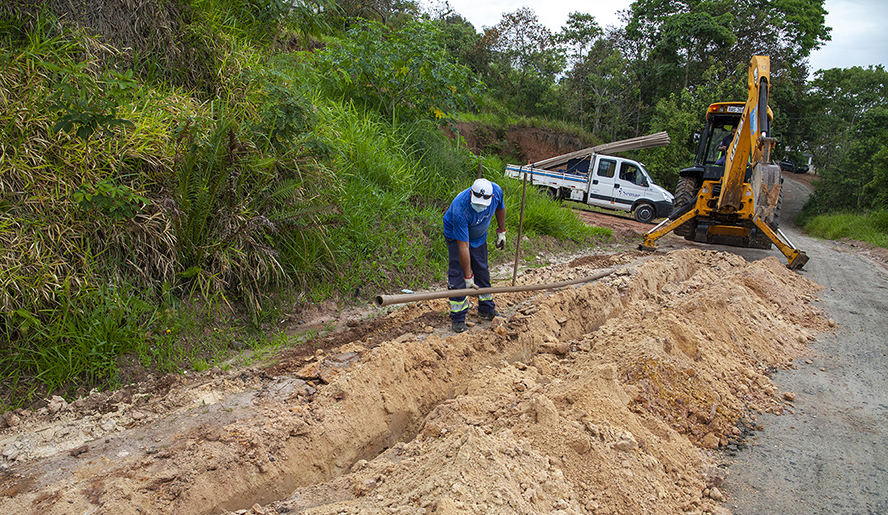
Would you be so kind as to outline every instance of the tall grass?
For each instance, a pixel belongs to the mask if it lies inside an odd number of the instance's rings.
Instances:
[[[492,111],[489,108],[483,112],[473,113],[464,113],[460,115],[460,121],[473,123],[498,129],[507,129],[511,127],[522,127],[537,128],[575,137],[580,141],[589,142],[589,146],[600,143],[599,139],[590,132],[571,122],[563,120],[551,120],[546,118],[508,115],[503,115],[504,111],[497,109]]]
[[[862,214],[844,213],[815,216],[805,223],[804,228],[809,234],[819,237],[832,240],[849,239],[863,241],[879,247],[888,248],[888,211],[881,210]]]
[[[52,130],[59,116],[50,109],[56,95],[56,85],[65,80],[65,73],[58,70],[77,68],[85,48],[73,33],[49,34],[33,34],[25,47],[0,50],[0,142],[2,153],[0,180],[0,219],[2,251],[0,255],[0,308],[7,310],[23,308],[33,312],[45,302],[54,303],[62,281],[68,278],[69,287],[78,287],[99,268],[114,270],[112,275],[128,275],[136,270],[169,277],[173,271],[169,264],[171,240],[164,237],[166,224],[155,205],[139,206],[130,218],[123,220],[109,214],[118,212],[114,201],[103,210],[94,195],[96,185],[106,185],[110,191],[128,193],[132,196],[115,201],[128,202],[136,197],[145,197],[172,162],[163,116],[170,105],[184,100],[173,95],[162,98],[151,89],[137,88],[124,97],[117,110],[118,116],[137,120],[135,128],[107,136],[99,134],[86,138]],[[88,101],[103,95],[107,85],[104,76],[87,68],[78,73],[78,95]],[[76,191],[87,192],[91,198],[77,202]]]
[[[232,309],[242,305],[258,325],[268,293],[291,282],[278,260],[277,242],[313,231],[317,215],[328,209],[314,201],[319,195],[312,185],[328,185],[320,167],[305,159],[296,136],[310,125],[273,117],[261,107],[270,96],[256,89],[246,73],[227,83],[241,104],[236,111],[220,100],[200,103],[180,91],[130,81],[122,91],[98,63],[89,60],[91,46],[85,36],[50,23],[22,37],[5,37],[16,45],[0,48],[0,260],[0,328],[7,338],[0,351],[0,366],[15,385],[14,392],[61,389],[66,381],[100,385],[114,379],[117,356],[156,343],[164,349],[168,334],[145,337],[149,317],[128,316],[131,332],[108,334],[112,307],[133,311],[136,300],[161,307],[170,303],[159,292],[171,291],[183,299],[196,294],[208,314],[221,304]],[[91,118],[78,114],[69,132],[52,130],[62,115],[87,105]],[[101,119],[126,119],[131,125],[102,129]],[[152,356],[147,363],[171,363],[171,356]],[[100,120],[88,133],[77,129],[92,120]],[[117,292],[141,291],[139,296],[121,296]]]
[[[36,377],[50,392],[59,390],[74,380],[82,384],[99,386],[112,384],[116,376],[118,355],[132,350],[144,343],[145,335],[143,326],[150,325],[153,309],[128,287],[87,285],[74,288],[65,280],[58,304],[41,310],[36,316],[23,309],[13,311],[11,319],[16,322],[16,336],[7,330],[7,338],[11,345],[4,351],[4,359],[0,361],[0,373],[7,384],[18,385],[27,374]],[[26,396],[35,390],[33,385],[23,392]]]
[[[442,255],[439,245],[432,243],[438,237],[436,220],[442,203],[430,195],[429,191],[440,190],[439,176],[423,167],[409,140],[410,126],[395,129],[374,113],[358,109],[353,105],[330,102],[321,106],[315,135],[329,148],[335,149],[329,156],[329,163],[341,188],[337,204],[341,213],[341,223],[329,229],[328,242],[337,262],[348,265],[346,274],[333,278],[333,289],[350,298],[354,291],[370,293],[398,284],[415,287],[435,274],[431,271],[441,269]]]

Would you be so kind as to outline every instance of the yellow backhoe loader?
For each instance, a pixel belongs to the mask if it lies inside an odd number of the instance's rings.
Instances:
[[[655,250],[655,241],[671,231],[692,241],[766,249],[775,244],[786,258],[790,269],[800,269],[808,260],[807,255],[793,246],[779,227],[782,179],[778,165],[771,162],[770,152],[777,139],[771,137],[770,124],[773,116],[768,106],[768,95],[770,80],[769,56],[754,56],[750,62],[748,78],[748,98],[746,102],[723,102],[710,105],[706,114],[706,125],[701,133],[694,167],[681,170],[671,213],[667,219],[645,234],[640,250]],[[737,130],[731,138],[731,129]]]

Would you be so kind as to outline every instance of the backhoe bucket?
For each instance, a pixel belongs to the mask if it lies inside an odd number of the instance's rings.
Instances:
[[[754,205],[755,207],[754,216],[759,219],[763,220],[772,225],[777,225],[776,220],[779,210],[781,182],[781,178],[779,166],[768,164],[758,163],[754,166],[751,182],[751,186],[754,198]]]

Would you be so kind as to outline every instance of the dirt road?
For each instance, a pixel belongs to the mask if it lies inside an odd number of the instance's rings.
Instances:
[[[779,389],[796,393],[793,410],[782,416],[766,416],[760,421],[764,428],[749,449],[733,457],[726,488],[732,499],[727,504],[738,514],[804,513],[813,514],[888,514],[888,399],[888,274],[883,266],[852,251],[848,246],[810,238],[791,230],[787,233],[795,244],[806,251],[811,258],[802,275],[826,287],[819,295],[817,305],[836,322],[836,331],[822,334],[813,344],[810,355],[795,362],[795,368],[773,374],[772,379]],[[799,185],[789,182],[790,191]]]
[[[71,514],[219,513],[410,514],[538,513],[578,514],[691,514],[823,512],[876,513],[886,505],[877,485],[884,484],[883,381],[886,281],[875,264],[789,232],[812,257],[804,274],[790,272],[775,251],[742,251],[745,257],[667,237],[660,253],[590,253],[548,267],[523,270],[518,283],[537,284],[578,278],[606,268],[618,271],[604,280],[552,292],[498,294],[496,308],[507,316],[487,323],[471,315],[471,330],[458,335],[449,332],[446,298],[382,311],[373,320],[351,320],[345,330],[315,341],[316,353],[284,352],[269,367],[169,376],[67,403],[56,397],[39,411],[6,414],[0,433],[0,510],[10,513]]]

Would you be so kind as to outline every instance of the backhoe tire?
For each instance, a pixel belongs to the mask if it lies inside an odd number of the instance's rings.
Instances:
[[[653,205],[646,203],[641,203],[635,208],[634,215],[637,221],[648,224],[652,223],[655,217],[656,211]]]
[[[753,235],[750,240],[749,244],[749,248],[762,249],[766,250],[771,249],[772,243],[770,239],[765,233],[761,231],[756,227],[753,231]]]
[[[695,203],[699,186],[695,177],[680,177],[676,189],[676,193],[673,202],[673,213],[689,204]],[[696,221],[692,219],[675,228],[672,233],[683,237],[687,240],[693,241],[696,228]]]

